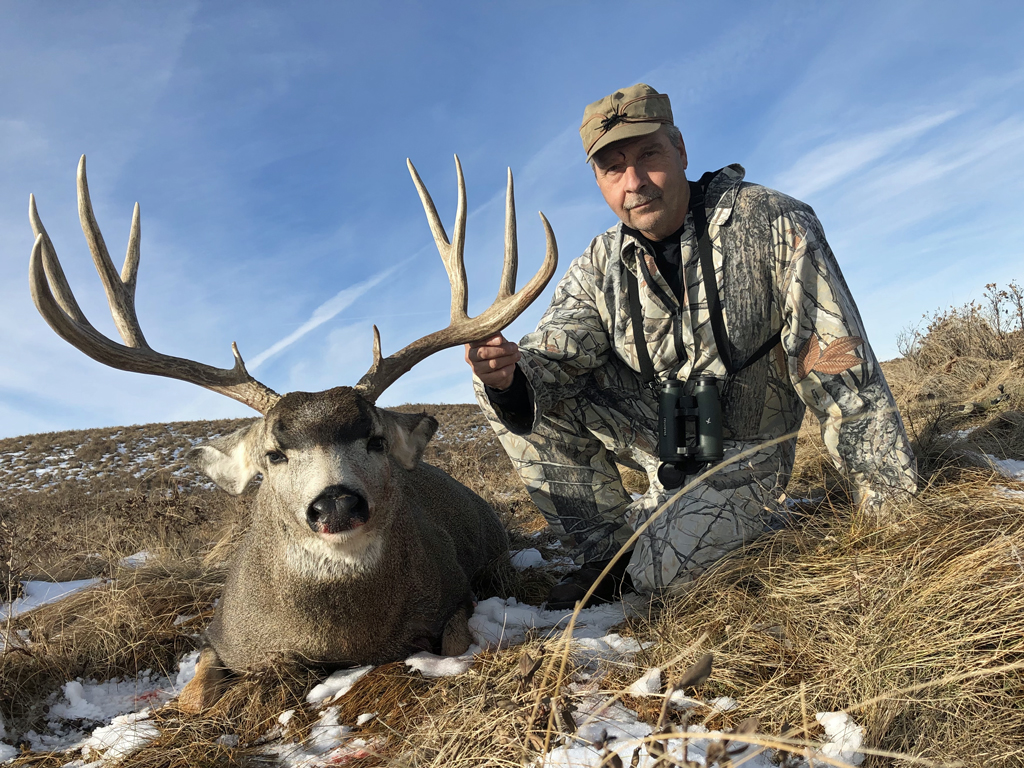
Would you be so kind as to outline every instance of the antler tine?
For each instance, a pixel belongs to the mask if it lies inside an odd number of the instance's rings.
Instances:
[[[505,251],[502,276],[498,294],[499,300],[511,295],[515,292],[518,264],[517,230],[514,199],[513,176],[509,167],[507,185],[505,225]]]
[[[61,265],[58,260],[43,258],[43,265],[46,279],[53,288],[56,301],[60,308],[70,316],[75,322],[85,325],[90,325],[79,306],[71,290]],[[34,195],[30,194],[29,217],[32,228],[37,240],[41,237],[45,247],[42,251],[44,255],[55,253],[51,240],[42,223],[38,213]]]
[[[373,327],[373,345],[372,349],[373,359],[371,366],[366,375],[371,377],[376,373],[380,366],[382,361],[381,340],[378,327],[374,323]]]
[[[131,286],[126,287],[114,266],[95,218],[88,187],[85,154],[80,159],[77,177],[79,217],[95,266],[103,284],[114,323],[125,344],[130,347],[149,348],[138,321],[134,305],[134,285],[138,262],[138,254],[132,259],[132,244],[138,247],[140,221],[138,216],[133,216],[132,230],[129,240],[129,249],[123,270],[131,279]]]
[[[456,221],[453,233],[451,252],[449,256],[450,266],[448,272],[451,285],[452,301],[451,317],[453,321],[467,318],[468,300],[467,279],[464,260],[465,235],[467,215],[467,202],[466,189],[462,167],[458,155],[454,156],[457,174],[458,198],[456,216]]]
[[[30,218],[36,237],[30,259],[29,281],[32,298],[39,312],[56,333],[88,356],[106,365],[126,371],[158,375],[190,382],[233,398],[264,414],[280,399],[279,395],[249,375],[236,345],[232,344],[235,363],[231,369],[221,369],[186,359],[160,354],[151,349],[145,341],[135,315],[134,298],[140,248],[140,215],[136,204],[125,264],[120,276],[114,271],[93,213],[85,180],[85,160],[83,155],[79,168],[79,208],[85,234],[96,265],[105,286],[111,311],[126,346],[109,339],[94,328],[81,311],[69,286],[55,251],[38,215],[34,198],[30,197]]]
[[[384,390],[418,362],[443,349],[488,337],[504,329],[538,297],[552,277],[557,266],[557,246],[551,226],[544,215],[540,214],[546,240],[546,255],[540,269],[523,288],[516,292],[517,253],[514,199],[510,172],[506,208],[505,257],[501,287],[494,303],[476,318],[469,318],[464,311],[457,317],[454,308],[455,282],[453,279],[453,311],[450,325],[413,342],[395,354],[381,359],[379,335],[375,326],[374,361],[370,369],[356,385],[368,400],[375,401]],[[410,161],[410,171],[424,205],[428,220],[443,258],[446,252],[442,245],[448,245],[431,199]],[[460,184],[460,211],[457,215],[457,229],[464,226],[464,184],[460,167],[457,160]],[[465,286],[464,266],[462,272],[463,297]]]
[[[458,201],[452,241],[448,240],[446,232],[430,195],[411,161],[407,158],[407,165],[425,211],[432,234],[446,270],[451,287],[451,322],[467,318],[468,299],[467,284],[463,255],[465,240],[466,212],[466,192],[463,171],[457,154],[455,158],[458,184]]]
[[[138,269],[141,255],[141,216],[139,203],[137,201],[134,207],[128,245],[120,279],[133,303],[136,290]]]

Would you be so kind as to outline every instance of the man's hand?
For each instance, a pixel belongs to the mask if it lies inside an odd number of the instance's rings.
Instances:
[[[516,363],[522,358],[517,343],[508,341],[499,333],[491,337],[466,344],[465,358],[475,374],[485,385],[497,390],[505,390],[512,384]]]

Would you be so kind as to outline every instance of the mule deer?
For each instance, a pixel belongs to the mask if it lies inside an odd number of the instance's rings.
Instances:
[[[504,265],[499,294],[490,309],[469,319],[463,254],[466,217],[465,183],[457,156],[458,205],[452,241],[448,239],[429,194],[410,161],[409,167],[452,286],[451,324],[382,358],[379,332],[374,325],[373,364],[357,385],[315,393],[295,392],[281,396],[250,376],[234,343],[234,367],[222,369],[157,353],[147,344],[136,316],[134,298],[140,254],[140,215],[136,203],[123,272],[117,275],[91,208],[84,155],[77,170],[80,220],[124,346],[102,335],[88,322],[75,299],[31,197],[30,218],[36,237],[30,260],[30,288],[38,310],[57,334],[97,361],[119,369],[181,379],[227,395],[261,412],[263,418],[193,450],[189,458],[215,483],[230,494],[240,494],[258,473],[263,478],[255,497],[251,524],[232,562],[222,596],[202,649],[196,676],[180,697],[181,708],[196,712],[216,700],[226,671],[254,670],[280,661],[330,667],[391,661],[422,648],[452,655],[464,652],[470,643],[471,584],[484,567],[507,551],[506,533],[494,512],[481,498],[445,473],[420,459],[438,424],[431,416],[386,411],[373,405],[382,392],[413,365],[436,351],[494,334],[523,312],[545,287],[557,265],[557,250],[551,227],[541,213],[548,248],[542,267],[523,289],[516,293],[517,250],[512,178],[508,177]]]

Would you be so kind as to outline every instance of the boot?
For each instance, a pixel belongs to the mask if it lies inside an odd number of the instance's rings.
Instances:
[[[584,564],[580,569],[567,575],[551,589],[545,603],[547,610],[559,610],[572,609],[584,596],[600,575],[612,558]],[[599,584],[592,595],[582,607],[604,604],[621,598],[622,595],[634,591],[632,581],[626,570],[631,553],[625,553],[616,563],[608,574]]]

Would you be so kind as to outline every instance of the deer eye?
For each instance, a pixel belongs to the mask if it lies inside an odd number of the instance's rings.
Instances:
[[[284,453],[277,451],[270,451],[266,453],[266,457],[271,464],[281,464],[287,462],[287,458]]]
[[[367,444],[367,450],[373,452],[382,452],[386,450],[387,444],[385,438],[382,436],[373,436],[368,439]]]

